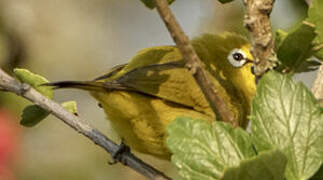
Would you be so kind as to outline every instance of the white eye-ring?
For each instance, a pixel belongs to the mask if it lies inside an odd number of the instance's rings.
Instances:
[[[233,49],[229,54],[227,58],[231,65],[235,67],[241,67],[247,63],[248,62],[247,55],[240,49]]]

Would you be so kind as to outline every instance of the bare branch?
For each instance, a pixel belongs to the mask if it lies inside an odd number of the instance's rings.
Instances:
[[[73,114],[64,109],[61,105],[45,97],[37,91],[28,85],[19,82],[0,69],[0,87],[6,90],[14,93],[18,95],[23,97],[47,110],[75,130],[86,137],[109,153],[113,155],[117,155],[119,156],[115,156],[115,160],[129,167],[148,178],[148,179],[169,180],[170,178],[166,176],[161,172],[155,169],[151,166],[145,163],[141,160],[136,157],[129,151],[121,152],[119,154],[120,146],[113,142],[109,139],[103,134],[96,129],[92,127],[86,122]]]
[[[186,66],[195,79],[209,103],[211,108],[212,108],[213,112],[219,115],[221,120],[230,123],[234,126],[238,126],[238,123],[233,114],[229,109],[226,104],[224,98],[220,96],[220,95],[214,87],[212,82],[208,78],[206,73],[204,69],[202,68],[203,64],[197,55],[194,49],[190,43],[188,37],[187,37],[178,23],[175,17],[169,8],[167,0],[155,0],[155,3],[160,16],[163,20],[169,32],[180,51],[183,57],[186,62]]]
[[[321,65],[317,73],[317,76],[313,86],[312,91],[314,95],[317,99],[323,99],[323,65]]]
[[[252,37],[252,47],[251,51],[256,61],[255,74],[259,77],[264,74],[267,70],[273,66],[273,62],[269,61],[270,58],[272,58],[274,45],[273,37],[270,19],[270,15],[273,7],[274,0],[244,0],[246,8],[245,20],[244,21],[246,27],[249,31]]]

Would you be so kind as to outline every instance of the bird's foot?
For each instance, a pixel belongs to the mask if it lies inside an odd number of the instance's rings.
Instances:
[[[130,147],[125,144],[123,139],[122,141],[118,149],[118,150],[113,153],[112,154],[113,161],[111,162],[107,162],[111,165],[113,165],[119,162],[123,163],[122,160],[123,162],[123,158],[122,158],[124,154],[130,153]]]

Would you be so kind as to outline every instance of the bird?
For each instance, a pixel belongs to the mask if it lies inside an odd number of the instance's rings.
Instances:
[[[210,123],[220,119],[213,111],[197,83],[191,74],[185,66],[185,62],[179,50],[176,46],[158,46],[144,49],[139,51],[128,63],[116,66],[104,74],[92,80],[82,81],[65,81],[53,82],[46,84],[55,88],[75,88],[89,91],[92,96],[97,100],[104,111],[113,128],[130,148],[142,153],[149,154],[162,159],[170,159],[171,153],[167,147],[166,140],[167,136],[166,129],[168,125],[177,117],[188,117],[204,119]],[[227,106],[238,121],[240,127],[246,127],[248,123],[247,117],[250,112],[250,106],[252,98],[256,91],[255,77],[252,71],[254,62],[250,50],[251,47],[247,39],[240,35],[234,33],[227,32],[220,34],[204,34],[199,36],[191,41],[193,47],[202,62],[207,75],[213,84],[217,92],[224,99]]]

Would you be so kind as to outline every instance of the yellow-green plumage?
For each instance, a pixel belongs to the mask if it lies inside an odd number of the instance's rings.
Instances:
[[[167,126],[175,117],[182,116],[192,117],[205,119],[211,122],[216,118],[191,74],[184,68],[181,54],[175,46],[162,46],[144,49],[136,54],[126,65],[117,68],[108,74],[99,78],[94,81],[82,82],[60,82],[52,84],[61,87],[70,87],[90,90],[92,96],[96,98],[102,105],[113,127],[130,147],[138,151],[154,155],[163,158],[169,158],[170,154],[165,144],[166,135],[165,130]],[[226,104],[234,114],[241,126],[246,126],[251,99],[255,91],[254,77],[251,72],[251,64],[247,64],[239,68],[233,67],[227,59],[229,52],[235,48],[239,48],[246,52],[249,59],[252,59],[249,50],[249,45],[245,39],[237,35],[227,33],[220,36],[207,34],[191,41],[198,55],[205,64],[211,79],[216,89],[225,99]]]

